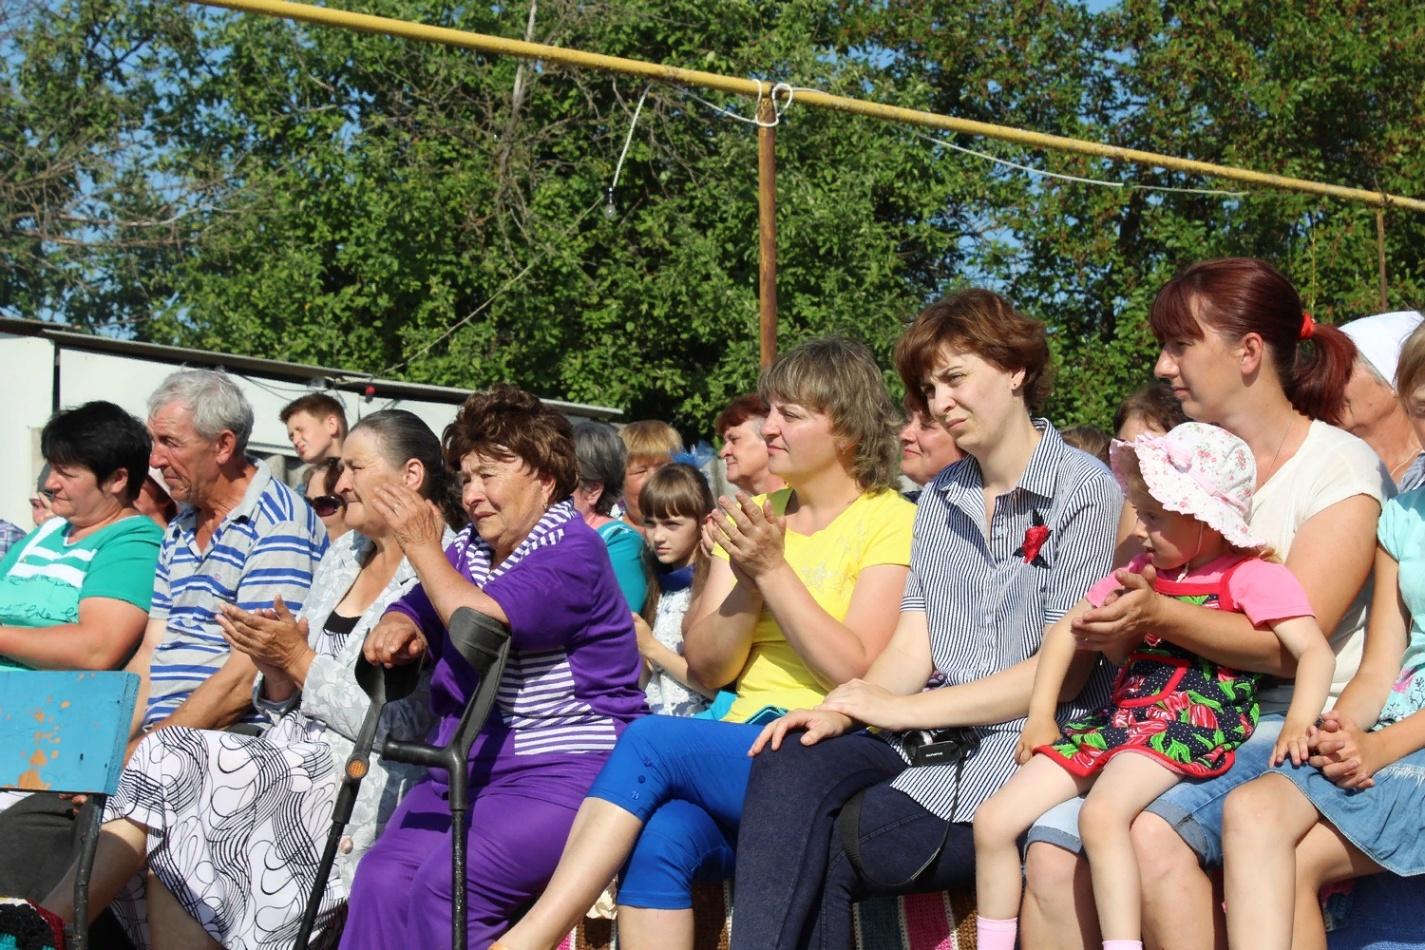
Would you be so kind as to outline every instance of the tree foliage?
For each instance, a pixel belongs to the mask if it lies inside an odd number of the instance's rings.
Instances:
[[[756,132],[677,87],[156,0],[39,0],[0,19],[0,310],[165,342],[331,365],[462,387],[509,379],[539,392],[669,418],[698,433],[727,397],[754,384],[757,362]],[[1399,0],[1332,4],[1227,0],[1190,4],[1132,0],[1096,13],[1068,0],[884,0],[541,2],[508,6],[417,0],[365,0],[363,11],[808,87],[1011,125],[1406,194],[1425,193],[1425,8]],[[1363,206],[1259,189],[1235,196],[1153,188],[1240,189],[1174,173],[958,138],[792,104],[777,128],[781,345],[833,331],[865,340],[885,360],[904,322],[933,297],[967,283],[990,286],[1050,324],[1063,382],[1051,410],[1059,421],[1106,423],[1119,396],[1150,374],[1152,345],[1143,316],[1155,290],[1176,268],[1199,257],[1253,253],[1276,261],[1298,282],[1318,319],[1341,319],[1379,310],[1375,213]],[[1388,307],[1417,305],[1425,279],[1425,217],[1387,212]],[[953,144],[1047,171],[1124,184],[1106,188],[1038,176],[950,148]],[[643,103],[612,198],[607,193],[639,100]],[[749,102],[699,92],[718,106],[749,116]]]

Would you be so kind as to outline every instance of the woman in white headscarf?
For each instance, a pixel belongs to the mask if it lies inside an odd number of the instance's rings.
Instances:
[[[1394,383],[1402,343],[1423,319],[1417,311],[1400,311],[1373,315],[1349,322],[1340,328],[1357,346],[1357,357],[1346,386],[1341,426],[1368,443],[1381,459],[1400,491],[1408,491],[1425,483],[1425,461],[1421,444],[1396,394]]]

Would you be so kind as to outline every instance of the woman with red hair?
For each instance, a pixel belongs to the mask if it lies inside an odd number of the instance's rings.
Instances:
[[[1289,280],[1270,264],[1256,259],[1232,258],[1195,263],[1166,284],[1157,295],[1148,318],[1162,348],[1155,367],[1191,418],[1220,425],[1249,444],[1258,476],[1248,526],[1265,539],[1301,583],[1337,658],[1330,696],[1333,703],[1360,663],[1376,524],[1383,500],[1392,493],[1389,477],[1368,445],[1338,427],[1356,347],[1339,329],[1315,323]],[[1291,694],[1294,665],[1270,630],[1255,628],[1241,616],[1175,601],[1155,593],[1145,576],[1119,572],[1123,595],[1083,616],[1074,627],[1085,648],[1122,648],[1149,633],[1224,665],[1286,679],[1261,692],[1262,718],[1251,740],[1238,750],[1236,765],[1225,775],[1202,783],[1180,784],[1159,798],[1134,823],[1134,841],[1143,877],[1143,925],[1150,946],[1171,937],[1173,947],[1213,947],[1224,928],[1211,874],[1222,865],[1222,804],[1231,789],[1264,773]],[[1078,834],[1078,799],[1050,811],[1031,829],[1026,863],[1027,889],[1020,920],[1026,946],[1049,948],[1098,946],[1098,926]]]

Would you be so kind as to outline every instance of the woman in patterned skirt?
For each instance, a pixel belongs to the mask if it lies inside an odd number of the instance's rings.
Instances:
[[[272,610],[255,615],[227,605],[219,622],[234,648],[252,656],[260,670],[252,701],[270,722],[260,736],[172,727],[154,731],[139,742],[106,809],[91,887],[91,912],[96,916],[110,900],[135,945],[248,948],[291,947],[312,886],[340,781],[340,764],[348,756],[370,702],[353,677],[364,637],[390,604],[415,584],[416,576],[373,499],[380,486],[399,484],[437,501],[451,496],[438,439],[419,418],[401,409],[370,414],[352,430],[343,448],[343,471],[335,488],[345,502],[348,532],[332,545],[316,570],[311,593],[297,618],[279,600]],[[318,927],[328,925],[349,892],[356,864],[416,777],[415,769],[372,761],[324,895]],[[386,707],[377,734],[422,735],[431,721],[425,681],[413,696]],[[73,871],[47,898],[44,905],[68,919],[72,911]],[[448,517],[461,517],[458,507],[448,505]]]

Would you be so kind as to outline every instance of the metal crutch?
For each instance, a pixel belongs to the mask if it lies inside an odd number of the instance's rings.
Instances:
[[[334,806],[331,828],[316,873],[295,944],[296,950],[307,950],[325,889],[343,833],[350,820],[360,785],[368,773],[371,751],[380,717],[385,705],[407,697],[417,688],[420,676],[420,663],[389,668],[374,666],[360,656],[355,668],[355,679],[372,701],[358,733],[353,750],[345,763],[343,779]]]
[[[381,756],[392,761],[445,769],[448,773],[452,824],[452,950],[467,950],[466,891],[466,846],[465,833],[469,803],[469,786],[468,760],[471,747],[489,716],[510,650],[510,630],[494,618],[469,608],[460,608],[452,614],[448,629],[451,645],[479,677],[479,682],[464,711],[454,734],[445,746],[439,747],[419,742],[388,739],[382,745]]]

